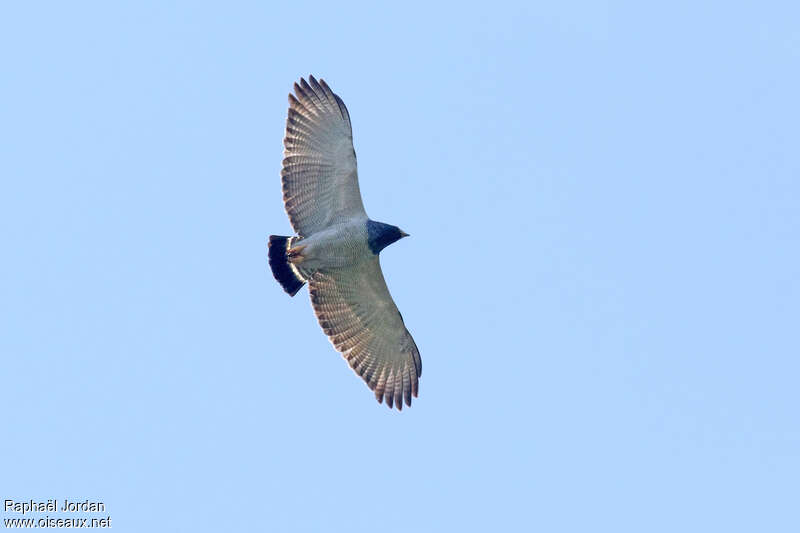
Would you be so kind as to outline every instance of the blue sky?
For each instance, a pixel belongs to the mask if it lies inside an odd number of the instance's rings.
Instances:
[[[0,19],[0,156],[3,259],[0,263],[0,398],[2,405],[0,499],[104,500],[115,531],[775,531],[798,531],[797,496],[800,489],[800,340],[800,129],[800,10],[791,2],[572,3],[398,3],[390,7],[357,3],[62,3],[6,6]],[[330,345],[313,318],[305,289],[292,300],[281,291],[266,267],[266,235],[291,231],[281,203],[279,175],[287,94],[296,78],[312,73],[325,79],[350,107],[365,206],[371,218],[399,225],[412,235],[382,252],[384,275],[424,358],[419,400],[401,414],[381,406]]]

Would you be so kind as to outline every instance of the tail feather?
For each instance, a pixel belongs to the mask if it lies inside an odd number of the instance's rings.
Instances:
[[[292,245],[295,238],[290,237],[270,235],[269,240],[268,261],[273,275],[282,287],[290,296],[294,296],[303,286],[306,282],[299,270],[289,263],[287,256],[287,251]]]

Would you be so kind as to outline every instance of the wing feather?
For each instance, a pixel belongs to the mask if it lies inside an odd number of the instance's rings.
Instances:
[[[308,83],[304,78],[294,85],[295,94],[289,94],[289,105],[284,142],[284,158],[281,172],[284,204],[292,226],[299,236],[308,236],[342,219],[362,216],[366,217],[358,183],[356,156],[353,148],[350,118],[343,101],[333,93],[323,79],[318,81],[310,75]]]
[[[353,370],[362,377],[379,402],[385,401],[390,408],[394,406],[401,410],[404,404],[410,407],[412,398],[418,396],[418,382],[421,375],[421,358],[415,342],[405,326],[402,318],[388,290],[377,256],[366,260],[355,268],[317,271],[308,282],[312,305],[321,327],[336,348],[347,360]]]

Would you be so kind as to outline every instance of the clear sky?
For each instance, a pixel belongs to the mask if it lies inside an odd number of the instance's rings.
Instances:
[[[0,232],[3,250],[0,265],[0,499],[104,501],[115,531],[297,531],[800,532],[800,360],[800,12],[796,2],[569,2],[335,3],[9,3],[0,15]],[[273,280],[266,263],[266,236],[291,232],[282,204],[279,174],[288,93],[294,81],[310,73],[325,79],[350,107],[364,203],[371,218],[398,225],[412,235],[381,253],[387,282],[423,357],[420,397],[402,414],[380,405],[324,337],[311,311],[306,290],[290,299]]]

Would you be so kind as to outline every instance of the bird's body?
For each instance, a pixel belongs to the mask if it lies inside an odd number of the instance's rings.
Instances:
[[[351,267],[363,260],[370,254],[367,237],[367,223],[368,219],[364,217],[336,224],[297,241],[293,246],[302,248],[300,259],[296,264],[302,263],[303,267],[311,271],[322,269]]]
[[[388,407],[411,405],[411,396],[417,396],[421,365],[419,352],[390,295],[381,271],[378,256],[383,248],[407,235],[398,227],[370,220],[364,209],[359,188],[349,115],[343,101],[323,82],[312,77],[295,85],[296,96],[289,94],[290,107],[287,121],[282,178],[285,208],[297,235],[293,237],[269,236],[269,261],[274,277],[292,297],[308,282],[312,305],[321,327],[336,348],[375,393],[379,402],[386,400]]]

